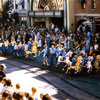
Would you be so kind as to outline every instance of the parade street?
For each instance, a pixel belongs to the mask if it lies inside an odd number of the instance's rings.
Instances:
[[[100,0],[0,0],[0,100],[100,100]]]
[[[87,77],[88,78],[82,77],[76,77],[78,78],[72,77],[73,78],[68,77],[63,74],[63,76],[61,73],[51,72],[48,70],[43,70],[40,68],[35,66],[38,66],[38,62],[37,65],[36,65],[30,61],[29,63],[28,59],[26,63],[25,60],[15,59],[11,60],[11,58],[1,57],[0,58],[0,64],[5,64],[7,67],[6,73],[7,77],[8,78],[12,80],[13,86],[15,86],[18,82],[21,86],[21,91],[26,92],[31,92],[31,88],[34,87],[36,87],[38,91],[39,95],[41,93],[46,94],[46,93],[52,96],[53,100],[99,100],[100,98],[100,81],[99,79],[100,77],[95,77],[91,78]],[[91,87],[91,91],[90,89]]]

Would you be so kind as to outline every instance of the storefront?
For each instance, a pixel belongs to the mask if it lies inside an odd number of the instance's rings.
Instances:
[[[95,20],[96,32],[100,32],[100,17],[96,18]]]
[[[49,28],[49,25],[52,23],[59,26],[63,26],[63,21],[64,23],[63,18],[63,0],[30,0],[30,8],[31,8],[28,15],[29,15],[29,16],[31,20],[31,26],[34,25],[42,25],[46,27],[47,28]]]
[[[48,11],[29,11],[29,16],[31,20],[31,26],[36,24],[37,22],[37,25],[41,25],[39,24],[46,26],[46,28],[49,28],[49,26],[52,22],[53,23],[56,25],[57,23],[58,26],[62,26],[63,24],[63,10],[56,10],[52,11],[54,10],[50,10]]]
[[[25,24],[27,25],[27,18],[28,20],[27,11],[25,10],[21,10],[19,13],[19,23],[20,25]]]
[[[76,16],[76,24],[77,22],[76,26],[78,26],[76,28],[80,26],[78,25],[84,24],[89,26],[91,31],[94,32],[100,32],[100,14],[89,14],[81,16]],[[78,14],[77,13],[77,15],[78,15]],[[83,18],[83,16],[84,16],[84,17]]]

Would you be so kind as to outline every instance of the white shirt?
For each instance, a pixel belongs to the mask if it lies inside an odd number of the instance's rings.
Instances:
[[[98,48],[98,44],[96,44],[95,46],[94,44],[94,49],[97,50]]]
[[[21,49],[22,48],[22,44],[20,44],[17,46]]]
[[[6,48],[7,47],[8,47],[9,42],[7,41],[4,42]]]
[[[73,55],[72,51],[68,51],[70,52],[67,52],[66,56],[71,57],[72,57],[72,53]]]
[[[59,28],[55,28],[55,32],[58,32]]]
[[[2,47],[3,43],[0,43],[0,47]]]
[[[18,45],[16,45],[15,44],[14,49],[18,49]]]
[[[4,85],[1,83],[0,84],[0,94],[1,92],[1,91]]]
[[[41,38],[38,42],[38,47],[41,47],[42,46],[42,42]]]
[[[51,27],[51,29],[54,29],[54,24],[52,24]]]
[[[14,91],[12,87],[4,86],[1,90],[1,92],[5,92],[3,91],[7,90],[11,93],[10,94],[12,98],[13,96]]]
[[[28,99],[24,97],[24,100],[28,100]]]
[[[81,50],[80,53],[81,54],[85,55],[85,50]]]
[[[22,92],[21,91],[15,88],[14,91],[16,93]]]
[[[11,43],[13,47],[14,45],[16,42],[17,41],[12,41]]]

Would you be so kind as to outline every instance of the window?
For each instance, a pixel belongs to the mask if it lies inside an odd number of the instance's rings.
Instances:
[[[84,9],[86,8],[86,4],[84,3],[87,1],[83,0],[78,0],[77,3],[80,4],[81,4],[81,8]]]
[[[81,3],[81,8],[84,9],[85,9],[86,6],[85,3]]]
[[[92,9],[96,9],[96,0],[91,0],[91,7]]]

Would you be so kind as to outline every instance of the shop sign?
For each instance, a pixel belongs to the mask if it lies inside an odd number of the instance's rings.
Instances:
[[[43,16],[43,12],[35,12],[35,16]]]
[[[27,17],[21,17],[21,21],[27,21]]]
[[[61,16],[61,12],[55,12],[55,16]]]
[[[44,12],[44,16],[53,16],[53,12]]]
[[[19,12],[19,16],[27,16],[27,11],[26,10],[22,10]]]
[[[34,16],[34,12],[29,12],[29,16]]]
[[[58,10],[54,11],[50,10],[52,11],[29,11],[29,16],[32,17],[63,17],[63,12],[62,14],[63,10]]]

